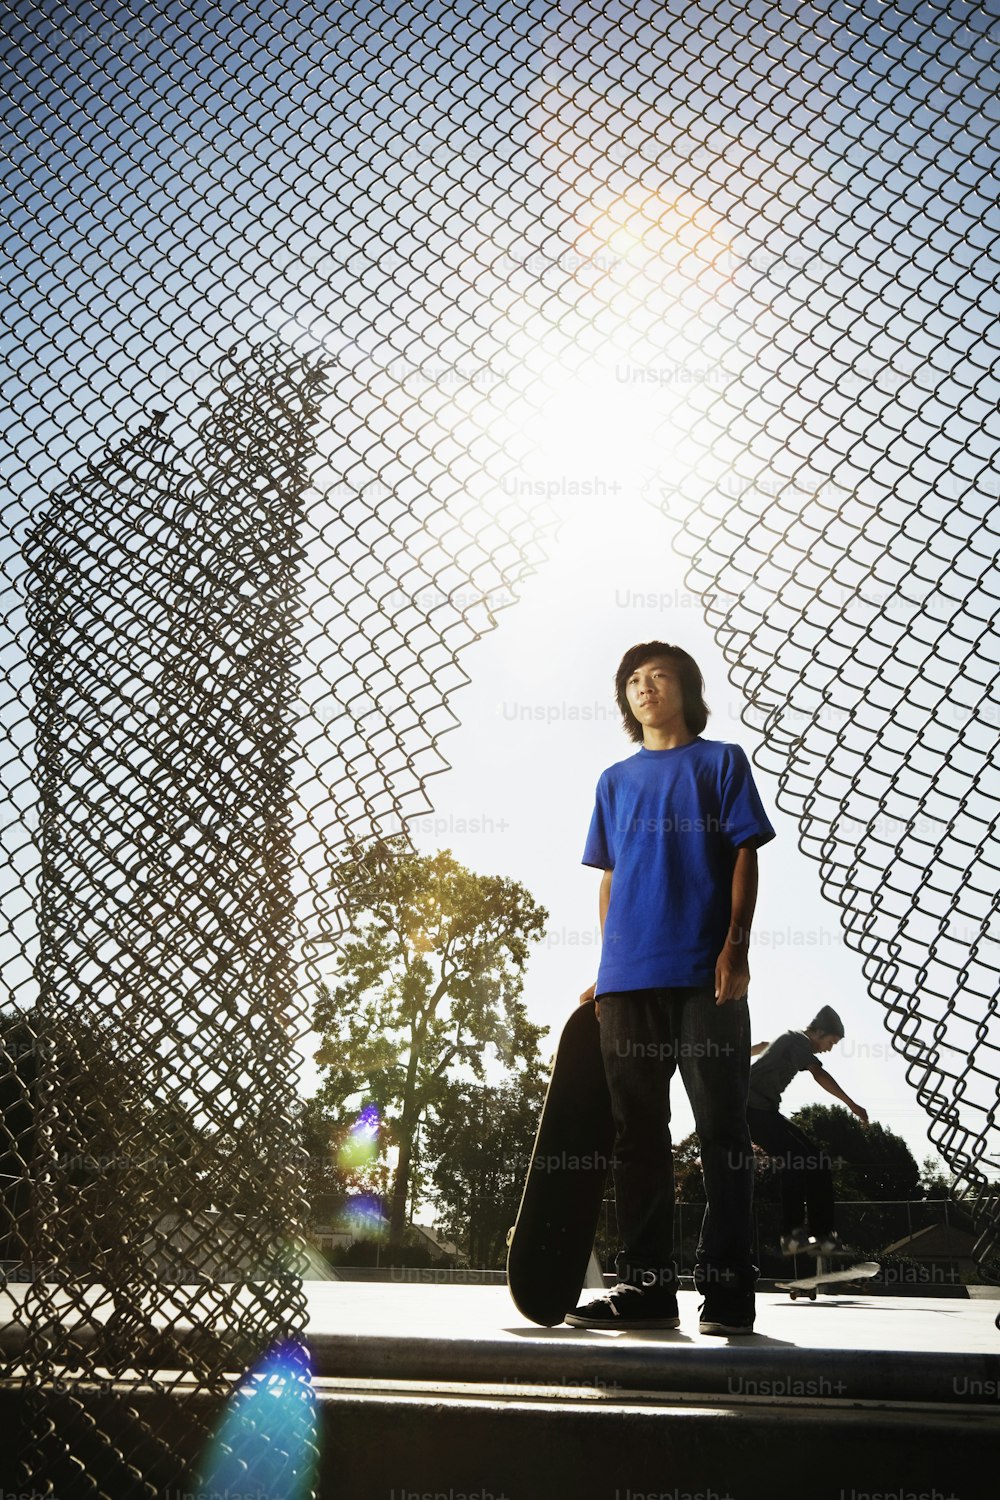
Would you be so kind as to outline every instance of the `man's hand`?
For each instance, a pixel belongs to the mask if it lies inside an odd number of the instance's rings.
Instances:
[[[727,941],[716,963],[715,980],[715,996],[717,1005],[721,1005],[730,1000],[744,999],[748,993],[750,976],[746,949],[745,945]]]
[[[596,981],[595,981],[579,996],[579,1003],[583,1004],[594,1000],[595,1002],[595,1014],[599,1020],[600,1012],[599,1003],[595,1001]]]
[[[864,1126],[869,1125],[869,1117],[867,1111],[855,1103],[852,1107],[855,1114]]]

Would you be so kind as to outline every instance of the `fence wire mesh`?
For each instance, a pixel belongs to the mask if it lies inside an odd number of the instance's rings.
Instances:
[[[161,1494],[178,1480],[176,1444],[110,1382],[231,1393],[261,1355],[303,1335],[300,1180],[293,1134],[296,1053],[321,955],[341,930],[329,874],[352,838],[403,831],[446,762],[438,741],[457,721],[465,648],[495,624],[572,515],[652,504],[685,556],[785,809],[793,811],[928,1117],[929,1135],[979,1216],[983,1265],[996,1267],[1000,1207],[985,1174],[997,1147],[996,603],[998,25],[995,5],[914,0],[585,3],[210,4],[42,2],[7,5],[4,32],[3,697],[3,1247],[9,1350],[33,1397],[28,1478],[36,1493]],[[308,1471],[309,1424],[296,1442],[270,1442],[250,1466],[280,1489]]]

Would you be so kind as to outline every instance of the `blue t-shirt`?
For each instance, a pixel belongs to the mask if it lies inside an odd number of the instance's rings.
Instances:
[[[715,967],[730,926],[735,851],[742,843],[765,844],[776,836],[761,803],[746,755],[738,745],[696,738],[685,746],[664,750],[639,749],[637,753],[610,767],[601,775],[582,863],[613,872],[596,993],[714,983]]]

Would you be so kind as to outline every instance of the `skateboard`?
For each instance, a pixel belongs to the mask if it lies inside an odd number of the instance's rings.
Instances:
[[[507,1237],[507,1283],[513,1302],[522,1315],[541,1326],[557,1326],[577,1304],[588,1274],[615,1137],[615,1129],[600,1048],[600,1031],[593,1001],[578,1005],[565,1024],[559,1040],[516,1220]]]
[[[792,1300],[801,1296],[815,1302],[819,1289],[831,1285],[867,1279],[877,1274],[881,1268],[877,1262],[859,1262],[851,1266],[837,1270],[831,1268],[824,1263],[824,1257],[817,1256],[817,1273],[808,1277],[795,1279],[787,1282],[775,1282],[775,1289],[788,1291]]]

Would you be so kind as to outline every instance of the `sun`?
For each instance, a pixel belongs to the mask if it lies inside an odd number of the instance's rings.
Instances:
[[[603,195],[583,204],[575,216],[580,229],[575,243],[579,255],[606,270],[605,295],[610,298],[628,291],[633,298],[647,302],[652,294],[689,302],[691,288],[700,288],[707,295],[728,279],[735,261],[730,229],[722,215],[692,193],[667,184],[653,191],[636,184],[624,194],[606,200]]]
[[[541,308],[523,328],[534,345],[534,378],[523,391],[516,427],[528,450],[524,462],[538,493],[557,503],[564,496],[578,513],[587,497],[624,503],[630,495],[660,494],[665,480],[676,480],[692,447],[686,436],[710,393],[696,387],[725,380],[713,315],[717,291],[731,273],[732,251],[726,221],[691,192],[668,183],[654,189],[635,182],[622,194],[599,191],[578,206],[563,233],[573,241],[572,278],[566,277],[558,319],[546,326]]]

